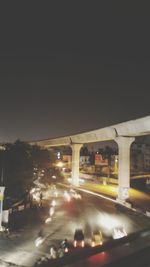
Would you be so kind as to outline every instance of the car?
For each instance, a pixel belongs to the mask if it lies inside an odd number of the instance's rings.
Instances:
[[[92,234],[91,242],[91,246],[94,247],[100,245],[104,244],[103,243],[103,238],[102,234],[100,230],[94,230]]]
[[[118,227],[114,227],[112,230],[112,235],[113,239],[117,239],[121,238],[125,236],[127,236],[127,234],[125,230],[122,226],[116,226]]]
[[[74,235],[74,244],[73,242],[74,247],[84,247],[85,246],[84,235],[83,230],[81,229],[76,229]]]
[[[75,189],[70,189],[70,196],[75,199],[81,199],[81,195],[74,190]]]
[[[37,247],[41,245],[45,240],[45,237],[40,236],[36,238],[38,239],[35,240],[35,246]]]
[[[64,191],[64,195],[63,193],[64,199],[65,201],[70,202],[71,201],[71,197],[69,193],[66,191]]]

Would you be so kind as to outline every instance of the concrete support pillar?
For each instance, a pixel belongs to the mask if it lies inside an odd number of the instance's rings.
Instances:
[[[130,147],[132,143],[133,141],[134,143],[135,138],[131,137],[125,137],[119,136],[121,137],[116,137],[115,141],[117,142],[118,146],[119,153],[118,158],[118,186],[119,184],[118,193],[118,199],[117,197],[118,202],[123,202],[129,197],[130,179]]]
[[[79,168],[80,154],[80,150],[82,146],[82,144],[73,144],[71,145],[72,151],[72,185],[77,186],[79,185]]]

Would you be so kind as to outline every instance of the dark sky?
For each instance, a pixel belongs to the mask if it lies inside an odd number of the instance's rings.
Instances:
[[[149,27],[150,23],[149,8],[142,2],[138,5],[137,1],[88,1],[67,1],[54,1],[53,5],[45,5],[46,1],[5,1],[5,6],[1,7],[2,14],[1,18],[0,67],[0,142],[20,140],[34,140],[62,136],[103,127],[116,123],[145,116],[150,114],[150,46]]]

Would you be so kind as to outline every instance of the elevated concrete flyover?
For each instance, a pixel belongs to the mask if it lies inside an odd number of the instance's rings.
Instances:
[[[56,146],[60,146],[69,145],[73,143],[77,143],[82,144],[87,143],[98,142],[102,141],[115,140],[115,138],[119,136],[130,137],[134,137],[139,136],[146,135],[150,134],[150,116],[147,116],[142,118],[121,123],[113,125],[103,128],[91,131],[68,136],[49,139],[37,141],[29,142],[32,144],[36,144],[40,146],[42,146],[46,148]]]
[[[45,140],[30,142],[30,144],[36,144],[43,147],[48,148],[58,146],[72,146],[72,181],[73,185],[78,186],[79,184],[79,162],[80,150],[83,144],[103,141],[114,140],[118,144],[119,152],[118,182],[119,187],[118,194],[118,201],[123,202],[128,198],[128,191],[130,187],[130,147],[136,136],[141,136],[150,134],[150,116],[128,121],[91,131],[68,136],[49,139]]]

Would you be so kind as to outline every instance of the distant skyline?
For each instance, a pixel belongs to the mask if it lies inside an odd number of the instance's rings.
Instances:
[[[101,8],[95,4],[70,3],[61,3],[53,4],[50,9],[44,4],[29,5],[21,3],[17,4],[17,10],[14,2],[6,7],[1,38],[0,55],[0,142],[13,142],[18,139],[26,141],[54,138],[96,129],[122,122],[150,115],[150,107],[149,103],[150,95],[150,53],[149,26],[150,18],[147,6],[136,4],[136,8],[130,3],[130,7],[126,4],[101,3]]]

